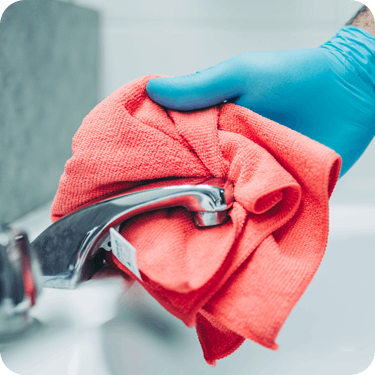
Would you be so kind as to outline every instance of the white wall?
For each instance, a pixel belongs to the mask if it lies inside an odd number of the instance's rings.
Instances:
[[[101,10],[103,31],[103,59],[102,94],[103,98],[122,85],[141,76],[151,73],[173,75],[189,74],[217,63],[239,53],[255,50],[302,48],[315,47],[329,39],[360,7],[360,3],[347,0],[161,0],[75,0],[75,3]]]
[[[149,74],[184,75],[206,68],[235,55],[246,51],[303,48],[313,48],[327,41],[349,20],[363,4],[348,0],[161,0],[74,0],[76,4],[94,8],[102,11],[102,76],[101,97],[104,98],[117,88],[141,76]],[[361,159],[340,182],[333,197],[334,202],[350,202],[375,203],[375,143],[374,141]]]

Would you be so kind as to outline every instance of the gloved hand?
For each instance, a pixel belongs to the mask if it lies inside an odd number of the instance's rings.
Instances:
[[[375,133],[375,37],[365,30],[352,26],[345,26],[329,41],[316,49],[308,49],[244,53],[229,59],[217,65],[194,74],[172,78],[156,78],[149,81],[147,91],[151,99],[163,106],[178,110],[191,110],[203,108],[217,104],[225,100],[247,108],[261,115],[297,131],[335,150],[343,159],[341,177],[356,162],[369,144]]]

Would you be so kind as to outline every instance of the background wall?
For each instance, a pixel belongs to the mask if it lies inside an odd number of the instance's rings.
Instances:
[[[216,0],[139,0],[135,1],[125,0],[74,0],[74,3],[100,10],[102,14],[102,98],[107,96],[118,87],[143,75],[151,74],[184,75],[206,68],[240,53],[259,50],[271,50],[301,48],[313,48],[327,41],[349,20],[363,4],[348,0]]]
[[[102,53],[101,98],[104,98],[117,88],[141,76],[150,74],[179,75],[189,74],[216,64],[237,54],[250,51],[304,48],[314,48],[330,39],[356,12],[363,5],[359,2],[346,0],[159,0],[75,0],[74,3],[100,10],[102,15],[102,27],[101,31]],[[374,140],[358,163],[341,179],[332,198],[332,202],[341,203],[375,203],[375,144]]]
[[[66,161],[71,155],[71,140],[85,115],[97,104],[99,97],[99,16],[98,12],[70,4],[45,0],[24,0],[12,4],[3,14],[0,25],[0,222],[9,222],[53,198]]]

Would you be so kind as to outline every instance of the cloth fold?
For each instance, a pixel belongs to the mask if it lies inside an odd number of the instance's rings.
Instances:
[[[73,140],[73,157],[67,161],[52,207],[52,220],[55,221],[83,206],[122,192],[135,191],[148,183],[150,187],[162,186],[172,178],[195,184],[203,183],[214,176],[233,181],[235,202],[230,213],[230,221],[221,226],[201,229],[194,226],[191,213],[182,208],[164,209],[136,216],[125,223],[120,233],[137,249],[136,259],[142,278],[141,284],[160,304],[190,327],[195,326],[207,362],[211,364],[235,351],[246,338],[272,349],[277,349],[275,339],[288,315],[311,281],[321,261],[327,244],[328,230],[328,200],[337,181],[341,164],[341,157],[330,149],[290,129],[265,118],[245,108],[229,103],[191,112],[179,112],[163,108],[151,100],[146,93],[146,83],[157,75],[150,75],[138,79],[120,88],[95,107],[83,121]],[[138,278],[114,257],[111,262],[132,277]]]

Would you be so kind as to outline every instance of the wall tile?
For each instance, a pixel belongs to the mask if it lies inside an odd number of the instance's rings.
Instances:
[[[0,213],[0,222],[9,222],[54,197],[66,160],[71,156],[71,139],[84,117],[98,103],[99,79],[99,16],[97,12],[66,3],[50,1],[22,1],[12,4],[3,15],[0,25]]]

